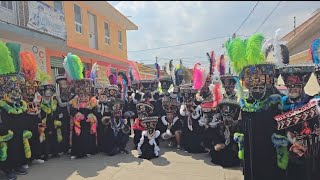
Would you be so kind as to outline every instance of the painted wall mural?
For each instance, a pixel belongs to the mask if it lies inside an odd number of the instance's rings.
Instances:
[[[1,38],[0,40],[6,43],[8,42],[20,44],[21,46],[21,50],[19,51],[23,52],[21,51],[33,52],[35,56],[37,63],[38,67],[44,72],[47,72],[46,67],[46,58],[45,49],[44,47],[40,47],[35,45],[27,44],[19,42],[17,42]]]
[[[54,36],[59,37],[63,39],[66,39],[66,31],[64,19],[64,13],[44,3],[37,1],[30,1],[28,2],[29,12],[29,20],[27,26],[28,27]]]

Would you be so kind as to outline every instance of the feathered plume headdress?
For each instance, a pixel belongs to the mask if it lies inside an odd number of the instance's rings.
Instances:
[[[199,90],[201,89],[202,85],[202,73],[200,69],[197,68],[201,65],[200,63],[196,63],[194,66],[193,71],[193,83],[194,89]]]
[[[310,51],[313,63],[317,66],[316,67],[315,71],[318,73],[320,70],[320,61],[318,51],[320,47],[320,37],[316,39],[312,42],[312,43],[310,47]]]
[[[175,77],[174,69],[173,60],[170,60],[169,65],[169,69],[170,73],[169,73],[172,79],[174,84],[176,84]]]
[[[12,43],[8,42],[10,43],[6,43],[6,45],[11,53],[11,54],[15,68],[16,73],[17,72],[20,72],[20,53],[21,45],[16,43]]]
[[[73,80],[79,80],[83,79],[83,68],[84,68],[83,64],[78,56],[71,53],[67,53],[69,54],[65,57],[64,62],[63,64],[66,72],[69,77]]]
[[[90,78],[94,80],[94,79],[98,78],[98,74],[99,66],[97,63],[94,63],[91,70],[90,74]]]
[[[22,52],[20,53],[21,61],[21,69],[24,74],[26,80],[35,80],[37,72],[37,65],[35,57],[33,53],[29,52]]]
[[[265,57],[267,61],[271,51],[275,52],[274,53],[275,63],[279,66],[281,66],[285,64],[289,64],[289,53],[288,49],[284,44],[284,43],[280,41],[280,39],[279,35],[280,29],[276,30],[276,31],[273,39],[267,39],[263,45],[263,52],[265,53]]]
[[[124,100],[127,100],[127,93],[128,79],[125,73],[123,72],[119,72],[118,75],[121,76],[122,80],[123,96]]]
[[[156,79],[159,79],[160,77],[160,67],[158,63],[155,63],[156,75]]]
[[[234,39],[231,39],[226,42],[226,47],[227,53],[231,62],[231,65],[234,71],[239,74],[245,66],[259,64],[264,63],[265,57],[261,50],[263,45],[264,37],[262,34],[253,34],[249,39],[243,40],[238,37]]]
[[[14,62],[12,58],[11,53],[6,45],[1,40],[0,43],[0,65],[1,63],[0,70],[0,74],[3,75],[13,73],[17,72],[15,70]]]
[[[224,55],[223,53],[220,57],[219,62],[219,68],[220,76],[225,74],[226,69],[225,68],[225,60]]]
[[[130,65],[129,71],[130,83],[131,85],[134,80],[133,69]]]

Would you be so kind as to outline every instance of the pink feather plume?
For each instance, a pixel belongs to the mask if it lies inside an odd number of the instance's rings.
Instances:
[[[196,63],[193,69],[193,81],[194,89],[200,90],[202,86],[202,81],[203,77],[201,76],[203,76],[201,71],[202,70],[198,69],[198,66],[202,65],[200,63]]]
[[[214,98],[214,106],[216,107],[222,100],[221,90],[220,83],[216,83],[214,86],[213,90]]]

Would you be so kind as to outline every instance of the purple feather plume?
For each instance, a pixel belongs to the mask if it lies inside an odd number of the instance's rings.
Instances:
[[[220,57],[220,61],[219,68],[220,75],[224,75],[225,73],[225,59],[223,53]]]

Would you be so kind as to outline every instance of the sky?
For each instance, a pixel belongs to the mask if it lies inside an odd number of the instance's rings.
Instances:
[[[220,1],[216,2],[212,1],[184,1],[180,2],[168,1],[107,1],[139,27],[138,30],[127,31],[127,39],[128,59],[146,64],[154,64],[157,56],[158,62],[161,66],[169,62],[170,59],[174,59],[174,64],[178,64],[181,58],[185,66],[192,68],[197,61],[206,67],[209,63],[205,53],[214,51],[217,56],[226,52],[222,46],[232,35],[244,21],[258,1],[246,1],[240,2]],[[296,26],[300,25],[306,20],[311,17],[313,12],[320,7],[320,2],[296,1],[292,2],[288,1],[282,1],[269,18],[258,31],[263,34],[266,38],[271,38],[274,34],[276,30],[280,28],[280,32],[282,36],[293,30],[294,26],[294,17],[296,17]],[[249,36],[254,33],[280,1],[260,1],[255,9],[250,16],[237,33],[237,35]],[[169,46],[210,39],[225,36],[227,37],[198,43],[181,46],[145,51],[136,51],[139,50]]]

